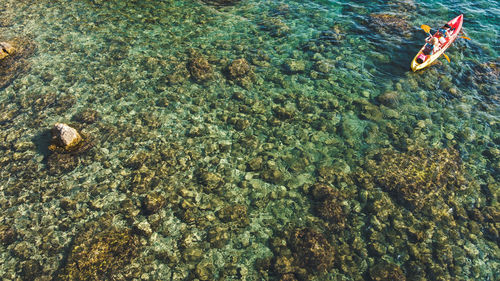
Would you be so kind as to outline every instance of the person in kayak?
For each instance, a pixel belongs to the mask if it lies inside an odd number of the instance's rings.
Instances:
[[[436,37],[430,37],[426,38],[426,44],[424,49],[423,52],[426,55],[431,55],[436,52],[439,51],[440,47],[439,39]]]
[[[438,29],[438,34],[440,43],[442,44],[446,43],[446,39],[449,35],[449,32],[451,28],[452,27],[447,24],[445,24],[445,25]]]
[[[451,26],[447,24],[446,23],[443,27],[439,28],[438,32],[439,32],[440,35],[446,38],[449,36],[449,32],[451,28]]]

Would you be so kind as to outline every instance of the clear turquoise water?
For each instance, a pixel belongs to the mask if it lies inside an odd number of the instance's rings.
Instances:
[[[356,1],[241,1],[234,5],[218,6],[196,1],[5,1],[0,8],[0,41],[12,42],[20,50],[19,65],[0,87],[0,193],[1,221],[0,274],[6,280],[52,280],[71,266],[72,254],[91,224],[132,231],[140,242],[135,255],[124,267],[109,273],[116,279],[173,280],[275,280],[291,278],[318,280],[384,280],[378,269],[396,268],[409,280],[499,280],[498,205],[500,162],[499,30],[500,4],[496,1]],[[381,149],[410,155],[416,147],[441,151],[446,148],[458,150],[467,184],[463,190],[440,189],[422,208],[414,208],[376,180],[388,166],[373,163]],[[447,52],[452,63],[441,60],[422,72],[412,73],[408,65],[427,35],[418,27],[423,23],[435,28],[463,12],[465,31],[472,40],[458,39]],[[94,148],[76,157],[78,164],[73,170],[49,174],[49,130],[57,121],[73,124],[92,139]],[[325,237],[335,261],[324,270],[299,271],[301,255],[290,233],[307,226]],[[323,183],[342,194],[331,203],[342,210],[344,227],[334,227],[317,213],[318,198],[309,192],[316,183]],[[213,69],[212,79],[202,83],[189,76],[193,50],[207,61]],[[227,69],[233,60],[245,58],[254,72],[243,82],[231,79]],[[165,198],[165,204],[151,214],[145,211],[147,198],[153,194]],[[87,109],[99,115],[95,122],[84,123],[77,116]],[[377,24],[374,15],[387,14],[399,20]],[[364,171],[375,176],[369,185],[356,181]],[[293,260],[290,269],[283,270],[278,264],[281,256]],[[37,46],[33,54],[23,50],[26,46]],[[140,230],[148,223],[152,232]],[[386,101],[378,96],[391,93]]]

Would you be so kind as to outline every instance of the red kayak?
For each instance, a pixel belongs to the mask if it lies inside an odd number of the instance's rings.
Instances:
[[[428,66],[443,54],[448,47],[453,43],[458,36],[462,28],[463,20],[463,13],[447,23],[448,27],[443,26],[444,29],[446,29],[448,36],[443,36],[442,32],[438,31],[430,38],[437,38],[439,41],[439,46],[438,50],[432,53],[429,53],[426,46],[427,44],[422,47],[413,60],[411,64],[411,70],[416,71],[422,69]]]

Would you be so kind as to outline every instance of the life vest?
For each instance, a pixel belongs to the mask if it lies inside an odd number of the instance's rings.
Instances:
[[[431,55],[433,51],[434,47],[434,45],[429,43],[426,43],[424,48],[423,53],[426,55]]]
[[[446,38],[447,37],[446,33],[447,35],[447,31],[448,30],[441,28],[438,30],[442,37]]]

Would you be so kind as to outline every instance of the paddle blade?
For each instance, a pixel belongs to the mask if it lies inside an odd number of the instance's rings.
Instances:
[[[423,24],[422,23],[421,27],[426,33],[430,33],[430,28],[431,30],[430,26]]]
[[[443,54],[444,56],[449,63],[450,61],[450,60],[448,56],[444,53]]]
[[[470,38],[465,36],[461,36],[461,38],[469,40],[472,40]]]

